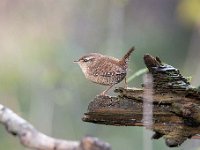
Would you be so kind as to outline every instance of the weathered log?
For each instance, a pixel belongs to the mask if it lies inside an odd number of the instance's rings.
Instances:
[[[200,94],[199,89],[191,86],[189,81],[184,77],[180,74],[179,70],[167,64],[163,64],[158,57],[154,58],[154,57],[148,54],[144,56],[144,61],[149,71],[153,78],[153,96],[152,94],[153,102],[149,99],[145,99],[145,103],[146,102],[153,105],[153,115],[152,119],[153,125],[146,127],[156,132],[155,133],[152,139],[157,139],[164,136],[167,145],[171,147],[178,146],[182,144],[186,139],[196,135],[200,133]],[[147,112],[143,113],[144,94],[145,88],[149,88],[144,86],[141,88],[131,88],[125,89],[120,87],[114,90],[118,95],[117,97],[111,96],[96,96],[93,101],[90,102],[87,113],[86,112],[83,118],[83,121],[95,123],[100,124],[112,125],[125,126],[146,126],[144,121],[142,117],[150,114]]]

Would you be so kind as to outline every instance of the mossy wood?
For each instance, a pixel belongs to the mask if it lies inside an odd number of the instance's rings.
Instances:
[[[200,133],[200,93],[197,88],[193,88],[190,84],[188,80],[180,74],[179,70],[167,64],[163,64],[158,57],[154,58],[153,56],[149,55],[144,55],[144,61],[146,66],[153,77],[153,116],[152,120],[154,125],[147,127],[152,130],[156,132],[155,133],[152,138],[157,139],[164,136],[167,145],[171,147],[178,146],[182,144],[186,139],[191,137]],[[110,125],[125,126],[145,126],[145,125],[142,119],[144,115],[148,115],[148,113],[143,115],[143,102],[144,88],[137,88],[125,89],[120,87],[114,90],[118,95],[117,97],[103,96],[98,96],[89,104],[87,112],[82,119],[82,120],[86,122],[90,122],[100,124]]]

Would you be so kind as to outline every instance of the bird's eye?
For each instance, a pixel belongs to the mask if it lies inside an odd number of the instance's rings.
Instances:
[[[81,61],[86,62],[92,62],[94,59],[94,57],[86,57],[81,59],[83,60]]]
[[[88,62],[90,60],[86,58],[85,59],[84,57],[83,62]]]

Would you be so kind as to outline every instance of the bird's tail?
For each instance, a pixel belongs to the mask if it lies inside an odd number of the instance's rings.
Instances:
[[[121,60],[123,62],[127,62],[129,58],[129,57],[131,54],[135,49],[135,47],[132,47],[124,56]]]

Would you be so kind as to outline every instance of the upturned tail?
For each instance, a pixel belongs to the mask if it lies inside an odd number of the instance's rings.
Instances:
[[[135,49],[135,47],[132,47],[124,56],[121,60],[123,62],[127,62],[129,58],[129,57],[131,54]]]

